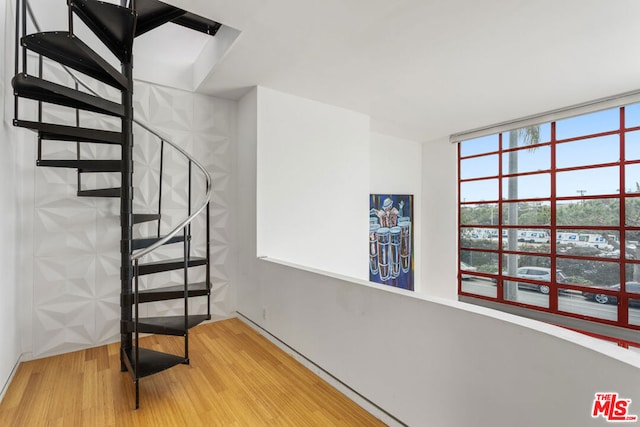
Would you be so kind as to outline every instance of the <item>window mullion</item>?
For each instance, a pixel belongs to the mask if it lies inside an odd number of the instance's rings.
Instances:
[[[499,239],[498,252],[498,269],[497,274],[500,278],[503,270],[503,257],[504,251],[502,233],[504,221],[503,214],[503,204],[504,200],[503,195],[503,154],[504,150],[503,145],[503,135],[502,132],[499,136],[499,140],[498,173],[500,177],[498,184],[499,193],[498,196],[498,223],[499,227],[498,232]],[[503,281],[502,279],[497,279],[496,283],[497,289],[497,297],[498,301],[504,302]]]
[[[559,292],[556,274],[557,267],[556,252],[557,240],[556,236],[557,228],[557,218],[556,214],[557,210],[556,201],[556,121],[551,122],[551,148],[550,153],[551,157],[550,162],[551,169],[550,178],[551,189],[550,194],[550,231],[551,239],[550,241],[551,281],[556,284],[549,296],[549,310],[554,313],[558,313],[558,298]]]
[[[618,322],[625,326],[629,324],[628,311],[628,299],[624,297],[626,290],[626,226],[626,192],[625,137],[626,133],[625,124],[625,107],[620,107],[620,159],[619,163],[620,181],[619,201],[620,225],[619,235],[620,249],[620,297],[618,303]]]

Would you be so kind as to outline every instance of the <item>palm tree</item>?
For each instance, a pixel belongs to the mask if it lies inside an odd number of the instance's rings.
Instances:
[[[522,140],[525,145],[533,146],[540,142],[540,125],[509,131],[509,148],[512,149],[518,147],[518,141]],[[508,178],[508,200],[513,201],[518,199],[518,177],[512,176]],[[517,228],[509,228],[507,234],[507,247],[509,251],[517,251]],[[510,277],[517,277],[517,255],[510,253],[507,257],[507,272]],[[518,225],[518,203],[511,202],[508,208],[508,225]],[[511,175],[518,173],[518,157],[519,151],[509,151],[509,166],[508,174]],[[517,282],[511,282],[504,287],[504,298],[508,300],[515,300],[517,293]],[[535,146],[530,149],[535,151]]]

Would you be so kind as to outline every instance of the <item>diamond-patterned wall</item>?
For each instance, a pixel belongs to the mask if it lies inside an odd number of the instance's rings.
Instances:
[[[37,357],[89,347],[119,340],[120,253],[119,199],[81,198],[76,197],[77,173],[73,169],[35,168],[33,323],[33,356]],[[135,116],[179,145],[205,166],[213,177],[214,193],[211,206],[211,279],[213,286],[211,309],[213,320],[232,316],[235,309],[229,278],[233,265],[229,247],[232,216],[229,211],[233,195],[233,145],[235,122],[235,102],[223,100],[141,82],[135,84]],[[158,208],[160,145],[158,140],[136,125],[134,129],[134,212],[139,213],[156,213]],[[162,232],[167,232],[186,217],[188,170],[183,157],[165,147],[162,204]],[[73,159],[75,155],[75,143],[44,141],[43,155],[45,159]],[[83,188],[101,188],[119,185],[119,174],[82,174]],[[83,144],[82,158],[119,158],[119,147]],[[120,124],[109,117],[81,113],[81,126],[118,130]],[[73,110],[48,105],[44,112],[45,121],[73,124]],[[182,302],[149,303],[140,314],[181,314]],[[160,286],[168,282],[181,283],[182,276],[178,271],[143,277],[141,287]],[[194,222],[193,255],[204,255],[206,248],[204,236],[197,236],[197,230],[204,230],[205,219],[203,215]],[[200,202],[203,191],[203,181],[194,167],[193,184],[193,206]],[[70,86],[69,78],[54,67],[46,66],[44,77]],[[161,253],[149,255],[149,260],[182,256],[182,245],[174,245]],[[135,237],[157,233],[157,222],[135,225]],[[190,308],[191,312],[206,313],[206,298],[193,299]],[[204,281],[205,267],[199,267],[190,272],[191,279]],[[111,90],[103,85],[95,85],[100,92]]]

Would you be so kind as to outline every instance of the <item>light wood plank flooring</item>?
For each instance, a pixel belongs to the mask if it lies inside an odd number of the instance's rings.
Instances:
[[[358,406],[238,319],[231,319],[195,327],[190,333],[190,365],[182,365],[140,380],[140,410],[134,411],[134,387],[129,373],[121,373],[118,355],[119,343],[22,363],[19,367],[0,405],[0,426],[190,426],[380,426],[385,425]],[[149,336],[143,339],[144,347],[182,355],[182,338]]]

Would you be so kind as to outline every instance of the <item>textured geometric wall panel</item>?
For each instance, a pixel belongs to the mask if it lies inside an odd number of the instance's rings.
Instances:
[[[118,199],[81,198],[76,197],[77,174],[75,170],[52,168],[35,168],[34,243],[33,355],[37,357],[89,347],[119,340],[120,297],[120,227]],[[191,153],[208,169],[213,178],[214,195],[211,206],[211,279],[213,286],[211,309],[214,320],[232,316],[235,309],[235,300],[230,288],[230,274],[234,268],[230,244],[233,224],[230,209],[233,198],[235,103],[137,81],[134,93],[135,116]],[[154,213],[158,211],[160,175],[160,142],[140,127],[134,126],[134,212],[139,213]],[[183,158],[165,145],[161,230],[164,234],[186,217],[189,175]],[[42,150],[44,159],[70,159],[76,156],[75,143],[46,141]],[[92,188],[119,186],[119,174],[82,174],[82,188]],[[119,147],[82,144],[81,158],[119,158]],[[81,113],[80,125],[118,131],[119,121],[100,115]],[[148,304],[140,314],[181,314],[184,307],[181,300]],[[43,112],[44,120],[55,123],[72,123],[75,112],[67,108],[47,105]],[[178,271],[141,278],[141,288],[169,283],[180,284],[183,276]],[[182,246],[177,243],[149,256],[147,261],[182,256]],[[59,83],[71,86],[68,75],[45,63],[45,76]],[[195,169],[192,178],[194,206],[204,191],[204,182]],[[207,252],[205,236],[194,236],[192,254],[201,257]],[[135,237],[157,233],[157,222],[134,226]],[[191,312],[206,312],[206,298],[196,298],[189,301]],[[190,279],[205,281],[205,267],[190,269]],[[193,230],[204,229],[205,219],[203,215],[194,222]],[[96,85],[96,91],[107,93],[111,90],[103,85]]]

